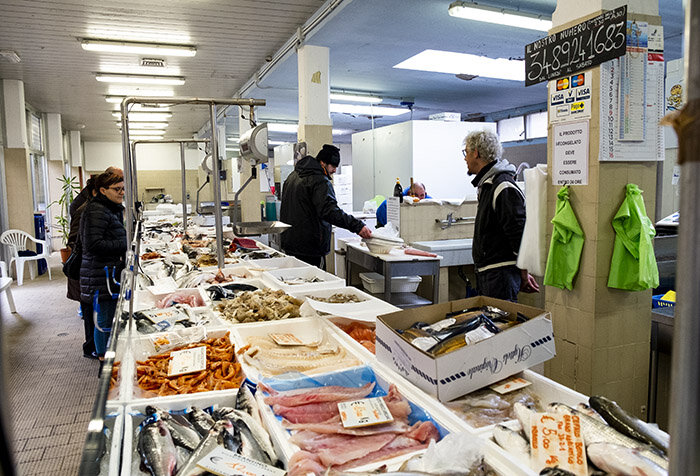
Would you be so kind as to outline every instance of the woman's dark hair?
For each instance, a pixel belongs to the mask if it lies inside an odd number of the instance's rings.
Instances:
[[[124,177],[110,172],[104,172],[96,177],[94,181],[94,188],[99,194],[102,188],[108,188],[113,185],[124,181]]]

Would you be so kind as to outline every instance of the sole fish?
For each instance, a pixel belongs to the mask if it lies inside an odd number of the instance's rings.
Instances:
[[[142,467],[149,471],[152,476],[169,476],[173,475],[177,464],[177,456],[176,449],[168,429],[163,421],[159,419],[153,418],[153,422],[145,424],[139,433],[137,447],[141,457]]]
[[[493,431],[493,435],[496,442],[506,451],[516,458],[525,466],[529,468],[530,466],[530,445],[523,435],[519,431],[515,431],[503,425],[496,425]]]
[[[668,472],[633,449],[609,443],[595,443],[587,446],[587,454],[590,460],[600,469],[614,475],[620,475],[667,476]]]

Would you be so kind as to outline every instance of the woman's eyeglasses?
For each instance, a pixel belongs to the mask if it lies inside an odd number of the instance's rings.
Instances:
[[[465,159],[467,155],[467,150],[465,149],[462,150],[463,156]]]
[[[108,187],[112,190],[116,191],[118,193],[124,192],[125,191],[125,187],[121,186],[122,187]]]

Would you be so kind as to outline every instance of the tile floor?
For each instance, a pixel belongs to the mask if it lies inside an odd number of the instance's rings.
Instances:
[[[97,390],[99,362],[82,357],[83,328],[82,321],[77,313],[79,303],[66,299],[66,279],[61,271],[58,257],[54,256],[51,263],[53,280],[49,281],[47,274],[29,281],[26,270],[24,285],[18,288],[15,283],[11,287],[18,314],[11,314],[5,298],[0,296],[3,361],[6,394],[3,400],[9,410],[11,443],[13,447],[16,468],[19,475],[77,475],[87,426]]]

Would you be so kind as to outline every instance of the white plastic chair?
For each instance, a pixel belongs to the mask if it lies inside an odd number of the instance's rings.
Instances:
[[[10,271],[13,263],[15,263],[17,282],[18,286],[23,285],[24,265],[25,261],[37,261],[45,258],[50,281],[51,279],[51,269],[49,265],[49,240],[38,240],[22,230],[14,230],[6,230],[0,237],[0,243],[9,246],[12,257],[9,264]],[[20,256],[18,252],[27,250],[27,239],[42,245],[42,252],[34,256]],[[32,281],[35,277],[35,273],[34,268],[30,265],[30,274]]]
[[[0,261],[0,293],[5,293],[7,298],[10,309],[12,313],[17,313],[14,302],[13,297],[11,293],[10,286],[12,283],[12,278],[8,276],[6,263],[4,261]]]

